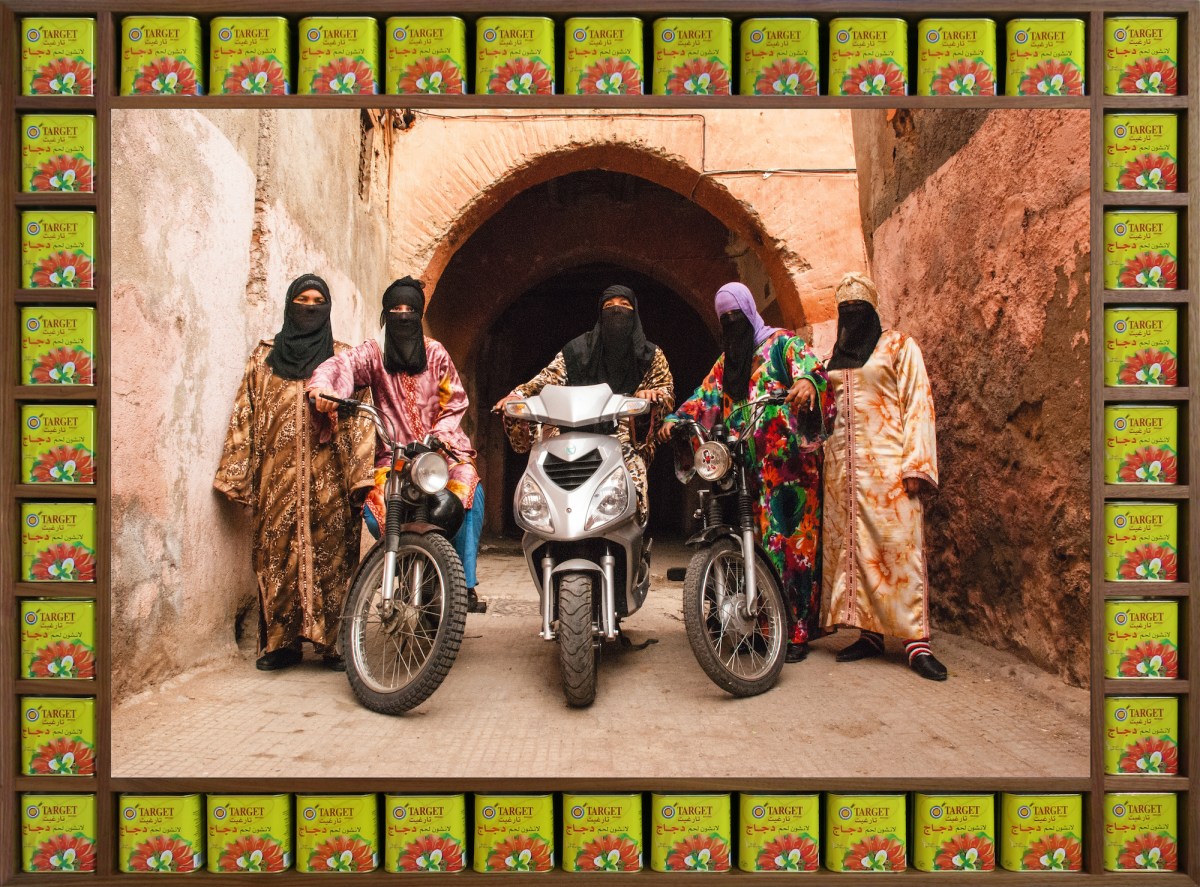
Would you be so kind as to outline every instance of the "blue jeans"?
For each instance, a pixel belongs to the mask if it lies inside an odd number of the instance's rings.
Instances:
[[[466,510],[463,523],[458,532],[451,542],[462,561],[467,589],[473,589],[477,585],[476,568],[477,557],[484,519],[484,493],[482,483],[476,487],[472,508]]]
[[[473,507],[465,511],[463,524],[453,539],[452,543],[463,565],[467,589],[477,586],[476,570],[477,554],[482,533],[484,510],[484,494],[482,484],[476,487]],[[373,538],[380,539],[380,529],[374,517],[369,510],[363,509],[363,519]]]

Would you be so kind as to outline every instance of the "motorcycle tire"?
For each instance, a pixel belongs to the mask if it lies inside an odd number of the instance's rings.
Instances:
[[[387,715],[399,715],[425,702],[445,679],[458,653],[464,633],[467,609],[467,593],[462,565],[451,543],[440,534],[401,534],[397,560],[397,582],[391,619],[384,618],[377,605],[381,601],[385,552],[382,540],[372,547],[350,583],[340,629],[340,642],[350,686],[358,699],[367,709]],[[412,572],[415,565],[422,565],[422,606],[413,607]]]
[[[593,576],[587,573],[566,573],[560,579],[558,585],[558,624],[557,633],[563,689],[568,705],[575,707],[586,707],[594,701],[597,690],[599,650],[593,635]]]
[[[723,570],[726,583],[735,596],[744,581],[744,565],[741,545],[732,539],[724,538],[697,551],[689,561],[683,591],[683,614],[688,640],[701,667],[713,682],[735,697],[748,697],[761,694],[775,686],[783,666],[786,649],[787,617],[782,593],[771,571],[756,559],[756,585],[758,597],[758,616],[752,621],[739,615],[736,610],[722,610],[716,606],[715,570]]]

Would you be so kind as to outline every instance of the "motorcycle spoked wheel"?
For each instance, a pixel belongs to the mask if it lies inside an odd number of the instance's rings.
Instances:
[[[744,598],[745,568],[741,545],[726,537],[697,551],[690,560],[686,573],[683,594],[684,621],[689,642],[701,667],[713,682],[734,696],[747,697],[760,694],[775,686],[784,663],[787,618],[782,594],[770,570],[756,559],[757,614],[752,618],[741,615],[736,605]],[[720,584],[724,582],[724,605],[718,604]]]
[[[558,614],[557,635],[563,691],[568,704],[573,707],[585,707],[591,705],[595,698],[597,690],[600,649],[593,632],[593,576],[587,573],[566,573],[558,581]]]
[[[405,533],[400,536],[392,612],[384,612],[382,592],[385,552],[382,540],[371,548],[351,584],[344,609],[340,637],[348,680],[356,697],[368,710],[396,716],[412,709],[430,697],[446,677],[458,653],[465,628],[467,597],[463,567],[451,543],[440,535]],[[420,567],[421,606],[413,606],[416,567]]]

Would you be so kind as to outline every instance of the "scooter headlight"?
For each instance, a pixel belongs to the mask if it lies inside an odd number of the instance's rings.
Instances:
[[[449,467],[446,461],[440,454],[432,452],[418,454],[411,462],[410,476],[418,488],[429,496],[446,488],[449,480]]]
[[[552,532],[553,528],[550,513],[549,504],[543,492],[534,480],[528,477],[524,477],[521,482],[518,495],[518,515],[530,528],[547,532]]]
[[[694,465],[696,473],[705,481],[712,482],[724,477],[730,468],[731,462],[729,450],[721,443],[717,441],[707,441],[700,445],[694,455]]]
[[[610,522],[622,515],[627,509],[629,502],[628,486],[624,466],[613,471],[604,479],[595,492],[589,505],[588,515],[584,529],[587,531]]]

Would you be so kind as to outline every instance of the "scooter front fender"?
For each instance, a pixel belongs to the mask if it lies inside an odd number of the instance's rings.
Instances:
[[[741,545],[740,535],[731,525],[717,525],[702,530],[688,539],[685,544],[689,547],[697,548],[711,545],[721,538],[727,537]]]

